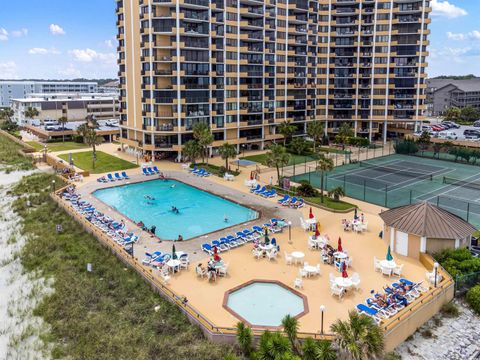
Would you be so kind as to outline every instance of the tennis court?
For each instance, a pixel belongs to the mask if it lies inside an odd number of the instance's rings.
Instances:
[[[480,173],[478,167],[446,161],[402,155],[391,155],[352,164],[344,165],[336,168],[324,177],[324,187],[329,190],[339,186],[343,188],[347,196],[379,205],[391,208],[422,201],[429,201],[458,215],[476,226],[480,226]],[[296,182],[307,180],[315,187],[320,187],[320,174],[310,167],[305,174],[297,174],[290,179]]]

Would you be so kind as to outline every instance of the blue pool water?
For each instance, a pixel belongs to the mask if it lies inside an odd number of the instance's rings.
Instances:
[[[94,192],[94,196],[135,222],[143,221],[147,227],[156,226],[156,235],[162,239],[167,240],[177,239],[180,234],[185,239],[189,239],[257,218],[257,212],[222,198],[174,180],[154,180],[139,183],[98,190]],[[172,205],[179,209],[179,215],[171,211]],[[146,195],[154,198],[154,200],[145,199]],[[225,214],[229,219],[225,223]]]
[[[228,296],[227,306],[251,324],[255,325],[272,326],[280,326],[283,318],[287,315],[295,316],[304,311],[304,304],[302,298],[285,288],[275,283],[268,283],[256,282],[233,292]]]
[[[241,166],[245,166],[254,165],[258,163],[250,160],[240,159],[232,162],[233,164]]]

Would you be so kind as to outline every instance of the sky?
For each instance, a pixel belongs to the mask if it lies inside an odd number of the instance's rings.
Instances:
[[[117,77],[116,51],[115,0],[26,0],[20,1],[0,0],[0,79],[37,78],[53,79],[92,78],[113,78]],[[480,76],[480,23],[476,21],[480,10],[480,0],[431,0],[432,16],[431,31],[427,72],[429,76],[475,74]]]

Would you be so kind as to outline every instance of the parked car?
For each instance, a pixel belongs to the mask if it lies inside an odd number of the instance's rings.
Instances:
[[[450,127],[449,128],[457,129],[461,128],[459,127],[461,126],[456,123],[452,121],[444,121],[443,120],[442,125],[446,125]]]
[[[432,131],[439,132],[444,130],[444,128],[438,125],[433,125],[431,128]]]
[[[466,129],[465,131],[464,129],[463,135],[466,136],[475,136],[480,137],[480,130],[472,129]]]
[[[459,137],[457,135],[455,132],[451,131],[445,131],[445,130],[438,133],[438,138],[442,139],[455,140]]]
[[[475,127],[480,127],[480,120],[478,120],[474,122],[473,125]]]

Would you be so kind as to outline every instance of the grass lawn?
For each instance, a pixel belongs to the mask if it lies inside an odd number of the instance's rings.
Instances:
[[[356,206],[352,204],[346,202],[340,201],[336,201],[326,196],[324,198],[324,202],[322,203],[320,197],[309,197],[305,198],[306,201],[326,207],[333,210],[345,210],[355,208]]]
[[[60,142],[48,143],[46,144],[49,151],[56,152],[69,150],[73,150],[87,148],[89,146],[83,143],[78,143],[70,141],[66,141],[64,142]],[[38,151],[44,150],[43,149],[45,144],[40,143],[38,142],[32,141],[26,143],[33,147],[37,150]]]
[[[11,171],[20,170],[28,170],[33,169],[33,164],[31,158],[27,158],[21,155],[19,151],[22,147],[5,136],[0,135],[0,163],[3,164],[7,173]]]
[[[103,173],[108,172],[114,172],[138,167],[138,165],[132,163],[117,157],[108,154],[97,150],[97,159],[95,169],[92,168],[92,151],[87,151],[85,152],[73,153],[72,156],[74,161],[74,165],[80,168],[93,174]],[[68,162],[69,158],[69,154],[58,155],[60,158]]]
[[[305,162],[315,161],[318,158],[314,155],[304,156],[302,155],[290,154],[290,158],[288,166],[289,165],[298,164],[302,164]],[[266,160],[267,156],[265,152],[264,154],[250,155],[251,156],[242,157],[241,159],[253,161],[261,164],[266,165]]]

